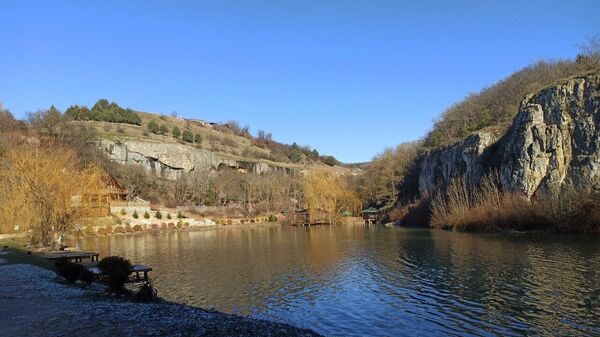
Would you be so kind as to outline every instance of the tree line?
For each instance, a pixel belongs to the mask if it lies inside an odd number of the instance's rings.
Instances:
[[[115,123],[123,123],[137,125],[142,125],[142,121],[138,114],[133,110],[129,108],[123,108],[114,102],[109,102],[105,99],[99,99],[94,105],[91,110],[85,106],[73,105],[65,110],[65,116],[71,120],[88,121],[99,121]]]

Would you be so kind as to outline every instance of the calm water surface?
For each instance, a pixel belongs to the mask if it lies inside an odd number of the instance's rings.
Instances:
[[[381,227],[343,226],[300,228],[280,226],[233,228],[87,238],[79,239],[77,243],[81,248],[99,251],[103,255],[123,255],[135,262],[151,265],[154,284],[163,298],[197,306],[286,322],[332,336],[408,336],[427,335],[454,336],[581,335],[600,335],[600,237],[546,235],[473,234]]]

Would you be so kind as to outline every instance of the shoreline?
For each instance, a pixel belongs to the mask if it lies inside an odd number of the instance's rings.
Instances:
[[[8,305],[0,306],[0,335],[47,336],[82,335],[91,336],[211,336],[321,336],[311,330],[294,327],[288,324],[240,316],[164,301],[156,303],[139,303],[104,295],[104,288],[98,284],[86,289],[60,282],[52,271],[27,264],[0,265],[0,301]]]

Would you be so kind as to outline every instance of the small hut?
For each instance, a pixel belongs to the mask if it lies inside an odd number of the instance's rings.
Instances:
[[[282,215],[281,222],[285,224],[294,226],[303,225],[310,225],[310,214],[308,209],[303,209],[301,210],[295,210],[291,211],[287,210],[283,210],[281,213]]]
[[[362,217],[365,224],[369,224],[369,225],[377,222],[379,216],[379,212],[378,208],[370,207],[360,212],[362,216]]]

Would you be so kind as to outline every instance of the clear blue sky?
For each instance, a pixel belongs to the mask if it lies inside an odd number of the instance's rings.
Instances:
[[[324,154],[332,154],[346,162],[366,161],[386,147],[422,137],[431,127],[432,121],[447,107],[467,94],[478,90],[541,58],[572,58],[578,53],[577,45],[600,31],[600,1],[299,1],[49,1],[1,0],[0,5],[0,101],[18,117],[53,104],[62,110],[73,104],[92,105],[98,98],[106,98],[137,110],[170,114],[174,110],[183,116],[215,121],[237,120],[255,132],[260,129],[272,132],[277,140],[311,145]]]

